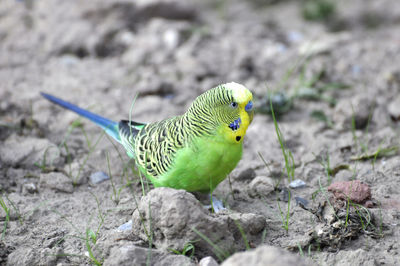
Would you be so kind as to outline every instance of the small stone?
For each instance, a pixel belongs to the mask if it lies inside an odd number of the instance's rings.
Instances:
[[[88,164],[81,165],[81,164],[76,161],[74,161],[69,165],[65,165],[64,170],[70,176],[72,180],[74,185],[81,185],[87,183],[90,170]]]
[[[375,103],[374,97],[361,96],[357,96],[350,99],[345,99],[341,100],[337,103],[333,117],[334,122],[338,125],[339,129],[346,129],[348,130],[353,128],[353,120],[355,129],[363,129],[367,126],[368,122],[373,114]]]
[[[117,230],[123,232],[123,231],[132,230],[132,220],[129,220],[129,221],[121,225],[117,228]]]
[[[62,173],[56,172],[50,172],[52,173],[42,174],[40,176],[40,185],[41,187],[45,187],[58,191],[68,193],[72,193],[73,189],[72,180],[66,176]]]
[[[284,202],[288,202],[289,200],[289,195],[290,191],[285,187],[283,188],[282,188],[279,194],[279,200]]]
[[[303,209],[307,209],[308,201],[306,199],[296,196],[295,198],[296,204],[303,208]]]
[[[250,182],[248,190],[249,195],[253,197],[261,196],[265,196],[269,194],[274,191],[274,188],[272,179],[268,177],[264,176],[257,176]]]
[[[25,138],[12,136],[5,141],[0,147],[0,160],[7,165],[16,166],[24,166],[30,168],[37,168],[36,164],[37,165],[49,166],[58,163],[60,160],[60,151],[56,145],[52,143],[45,139],[26,137]]]
[[[271,246],[265,245],[249,251],[241,252],[236,253],[223,262],[220,266],[240,266],[244,265],[259,266],[269,265],[280,266],[291,266],[295,265],[300,266],[304,266],[315,265],[313,262],[305,258],[303,258],[298,255],[294,254],[282,249]]]
[[[109,176],[105,173],[101,171],[93,173],[90,176],[90,180],[92,184],[98,184],[104,181],[109,179]]]
[[[301,188],[306,186],[306,184],[303,180],[297,179],[295,180],[291,182],[290,181],[289,187],[294,189],[297,188]]]
[[[332,184],[328,187],[328,191],[332,192],[335,198],[342,200],[350,200],[353,202],[358,203],[362,203],[369,199],[371,199],[371,191],[370,187],[366,184],[364,184],[359,180],[354,180],[356,181],[338,182]]]
[[[219,265],[216,260],[212,257],[211,256],[207,256],[207,257],[202,258],[199,263],[199,266],[217,266]]]
[[[186,20],[194,20],[197,16],[196,8],[192,3],[183,1],[175,0],[136,0],[135,4],[138,11],[138,15],[145,18],[160,17],[169,19]]]
[[[27,183],[23,185],[23,192],[26,192],[32,194],[37,193],[38,191],[36,184],[32,183]]]
[[[394,100],[389,103],[388,107],[388,111],[391,118],[395,122],[400,120],[400,97],[396,97]]]

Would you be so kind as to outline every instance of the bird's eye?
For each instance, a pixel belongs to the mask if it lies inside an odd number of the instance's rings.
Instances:
[[[230,105],[232,108],[237,108],[238,107],[238,103],[236,102],[231,102]]]

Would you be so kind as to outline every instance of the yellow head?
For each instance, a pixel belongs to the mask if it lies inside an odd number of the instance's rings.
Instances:
[[[244,86],[235,82],[231,82],[222,85],[228,92],[231,96],[232,100],[229,104],[229,108],[226,108],[225,112],[229,114],[230,119],[228,124],[223,124],[219,129],[221,133],[228,141],[235,143],[241,143],[246,132],[248,127],[252,121],[254,113],[253,106],[253,97],[251,92]]]

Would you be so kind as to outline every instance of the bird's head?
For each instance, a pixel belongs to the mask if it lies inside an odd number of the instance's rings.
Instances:
[[[212,127],[221,138],[232,143],[242,143],[244,135],[245,135],[248,127],[252,121],[254,112],[253,109],[253,97],[251,92],[244,86],[237,83],[232,82],[230,83],[222,84],[202,94],[195,100],[190,109],[191,113],[197,117],[204,128]]]

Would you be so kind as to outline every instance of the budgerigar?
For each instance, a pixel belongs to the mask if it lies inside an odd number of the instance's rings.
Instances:
[[[45,98],[65,108],[69,109],[94,122],[102,128],[126,149],[128,156],[134,158],[140,171],[157,187],[169,187],[194,192],[211,193],[220,182],[224,180],[231,171],[235,168],[242,156],[243,140],[247,130],[253,118],[253,109],[252,94],[247,88],[240,84],[232,82],[221,85],[209,90],[197,97],[184,115],[174,117],[157,122],[147,124],[124,120],[117,122],[112,121],[95,114],[48,94],[42,93]]]

